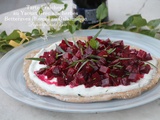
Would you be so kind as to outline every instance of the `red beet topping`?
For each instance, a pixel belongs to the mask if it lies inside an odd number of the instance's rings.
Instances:
[[[85,42],[79,40],[75,44],[69,41],[63,40],[57,48],[48,52],[44,52],[43,56],[39,57],[45,60],[39,64],[47,65],[47,67],[39,70],[40,71],[35,71],[35,75],[40,79],[45,82],[49,84],[55,84],[58,86],[64,86],[69,85],[73,87],[84,84],[86,87],[99,86],[105,87],[107,86],[130,85],[131,82],[136,82],[142,78],[143,78],[144,74],[148,74],[151,68],[150,65],[146,64],[145,62],[152,59],[150,54],[142,50],[130,49],[130,46],[124,45],[123,40],[119,41],[111,42],[108,38],[107,40],[103,40],[96,38],[96,40],[99,44],[97,49],[93,48],[88,42],[93,38],[88,36],[89,41]],[[54,78],[57,78],[57,83],[50,81]]]

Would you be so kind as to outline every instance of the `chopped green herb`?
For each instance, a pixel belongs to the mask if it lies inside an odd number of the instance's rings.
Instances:
[[[41,62],[46,61],[42,58],[26,58],[26,60],[32,60],[39,61],[43,61]]]

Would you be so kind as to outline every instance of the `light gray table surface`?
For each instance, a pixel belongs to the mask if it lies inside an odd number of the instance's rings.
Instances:
[[[144,105],[129,109],[111,112],[105,113],[90,114],[72,113],[65,113],[48,111],[33,107],[20,102],[7,95],[6,93],[1,90],[0,91],[0,120],[88,120],[86,119],[94,120],[98,120],[96,119],[103,120],[109,119],[112,120],[137,120],[135,119],[144,120],[159,120],[160,118],[160,99],[158,99],[150,103]],[[160,0],[129,0],[131,1],[125,0],[110,0],[108,1],[109,11],[109,16],[110,20],[114,20],[115,23],[122,23],[128,16],[126,15],[130,14],[130,15],[139,13],[148,20],[159,18],[160,18],[160,13],[159,15],[160,7]],[[20,14],[17,16],[21,18],[26,17],[31,17],[26,15],[21,14],[21,10],[22,11],[27,11],[27,7],[24,8],[20,9],[2,14],[0,14],[0,21],[2,24],[2,26],[0,26],[0,32],[4,30],[5,30],[9,33],[14,29],[18,29],[27,31],[33,29],[32,26],[29,25],[30,21],[13,21],[5,19],[5,17],[9,16],[10,17],[15,17],[15,12],[19,12]],[[3,57],[2,53],[0,53],[0,57]]]

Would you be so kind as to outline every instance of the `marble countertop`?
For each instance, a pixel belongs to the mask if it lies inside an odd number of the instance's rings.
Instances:
[[[27,105],[16,100],[9,96],[1,90],[0,91],[0,96],[1,100],[0,105],[0,119],[3,120],[33,120],[31,119],[38,120],[76,120],[85,120],[89,119],[94,120],[101,119],[99,120],[104,120],[108,119],[113,120],[133,120],[137,119],[144,120],[159,120],[160,116],[159,112],[160,110],[160,99],[158,99],[150,103],[144,105],[129,109],[112,112],[104,113],[89,114],[73,113],[69,113],[53,112],[44,110]],[[160,13],[159,15],[160,7],[160,0],[108,0],[109,14],[109,19],[114,21],[114,23],[121,23],[128,18],[128,15],[139,14],[140,14],[149,21],[149,20],[154,19],[160,18]],[[29,31],[33,29],[31,25],[30,26],[30,21],[13,21],[6,18],[9,17],[16,17],[23,18],[32,17],[29,15],[25,15],[20,11],[27,12],[28,12],[28,7],[9,12],[2,14],[0,14],[0,23],[4,23],[0,27],[0,32],[4,30],[5,30],[9,33],[14,29],[19,29],[23,31]],[[0,57],[2,57],[2,54],[0,54]]]

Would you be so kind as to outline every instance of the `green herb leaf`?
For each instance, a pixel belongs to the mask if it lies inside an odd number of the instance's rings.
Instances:
[[[86,60],[86,61],[82,63],[82,64],[79,68],[76,73],[78,73],[82,68],[89,60]]]
[[[157,66],[156,66],[151,63],[147,61],[146,62],[146,63],[152,66],[157,69],[158,69]]]
[[[60,0],[51,0],[50,3],[63,4],[65,4]]]
[[[152,29],[156,28],[156,26],[157,28],[159,24],[160,26],[160,19],[154,19],[156,20],[152,20],[148,22],[147,26],[151,28]]]
[[[123,26],[126,28],[133,26],[140,27],[147,25],[147,23],[146,19],[142,18],[143,17],[139,14],[135,14],[137,15],[130,16],[124,23],[123,21]]]
[[[67,39],[65,37],[64,39],[65,43],[70,47],[72,46],[69,44]]]
[[[89,41],[89,45],[94,49],[98,49],[99,45],[99,42],[96,40],[92,39]]]
[[[69,24],[71,25],[68,25],[69,32],[72,34],[76,31],[77,26],[73,24]]]
[[[26,60],[32,60],[39,61],[43,61],[41,62],[46,61],[42,58],[26,58]]]
[[[111,49],[107,50],[108,55],[109,54],[113,53],[116,49],[117,48],[112,49],[114,48],[109,48]]]
[[[99,6],[96,11],[96,16],[99,21],[101,21],[108,16],[108,9],[105,3],[104,2],[100,5]]]
[[[154,30],[141,30],[140,33],[146,35],[153,37],[155,37],[156,33],[156,31]]]
[[[89,41],[89,45],[94,49],[98,49],[99,45],[99,43],[96,39],[102,30],[101,28],[96,35]]]
[[[114,24],[110,26],[105,27],[107,28],[106,29],[119,30],[124,30],[125,29],[123,25],[119,24]]]
[[[65,53],[65,52],[61,47],[56,44],[56,47],[60,52]]]
[[[6,40],[14,40],[20,38],[20,33],[19,35],[18,30],[14,30],[11,34],[6,37]]]
[[[0,35],[0,39],[4,39],[8,36],[7,35],[6,31],[3,31]]]

